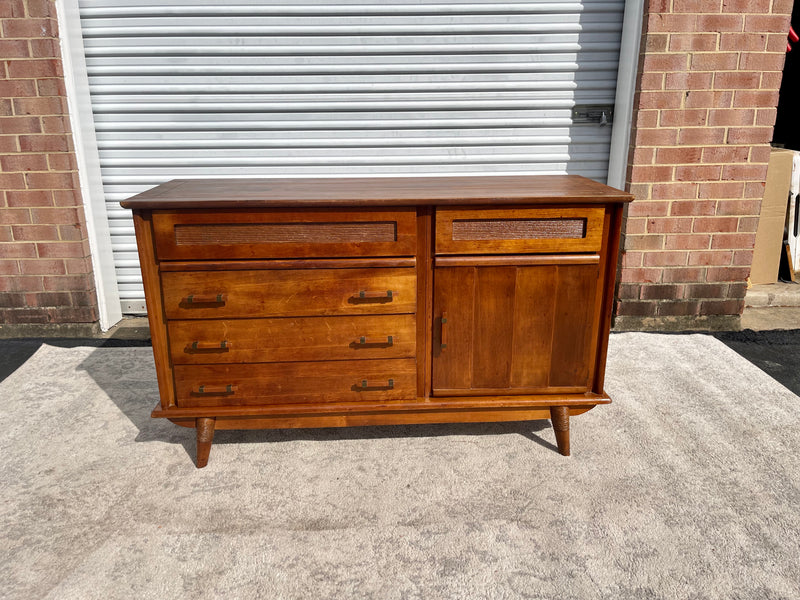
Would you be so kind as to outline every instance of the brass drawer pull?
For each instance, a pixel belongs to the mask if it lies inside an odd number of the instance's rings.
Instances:
[[[394,389],[394,381],[391,377],[386,385],[370,385],[366,379],[362,380],[360,387],[356,387],[361,391],[365,391],[371,389]]]
[[[210,395],[233,394],[238,390],[238,385],[228,384],[226,385],[220,385],[214,386],[204,385],[200,385],[197,390],[196,394],[206,394]]]
[[[388,290],[385,292],[380,292],[361,290],[358,294],[358,298],[363,299],[386,299],[391,300],[393,297],[393,290]]]
[[[447,346],[446,329],[445,325],[447,324],[447,313],[443,311],[441,319],[441,339],[440,341],[441,345],[441,349],[446,349]]]
[[[204,295],[190,294],[186,299],[186,304],[224,304],[227,298],[226,294],[219,293],[215,295],[214,294]]]
[[[368,338],[365,336],[361,336],[355,345],[360,347],[367,346],[393,346],[394,342],[394,336],[388,335],[385,340],[381,339],[376,339]]]
[[[192,351],[211,351],[220,350],[227,351],[232,347],[231,343],[226,340],[222,340],[222,341],[218,343],[210,342],[193,341],[190,347]]]

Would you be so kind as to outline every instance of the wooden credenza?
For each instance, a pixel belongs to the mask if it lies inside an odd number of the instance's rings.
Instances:
[[[603,388],[623,206],[630,195],[578,176],[173,180],[122,202],[133,210],[160,394],[154,415],[197,430],[197,467],[206,466],[215,429],[315,427],[552,419],[560,452],[569,455],[569,417],[610,401]]]

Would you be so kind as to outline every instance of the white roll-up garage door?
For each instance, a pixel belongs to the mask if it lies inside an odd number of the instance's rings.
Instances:
[[[624,1],[501,2],[304,0],[300,3],[246,0],[226,4],[215,0],[80,0],[80,14],[98,146],[123,312],[135,312],[145,307],[130,213],[119,208],[118,200],[170,179],[190,177],[408,175],[577,173],[602,181],[606,178],[611,127],[579,122],[574,112],[608,113],[614,100]]]

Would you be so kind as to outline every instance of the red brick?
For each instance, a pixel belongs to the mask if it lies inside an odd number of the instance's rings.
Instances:
[[[646,233],[646,229],[647,219],[641,218],[628,218],[625,223],[625,231],[627,235],[637,235]]]
[[[755,117],[755,111],[752,109],[712,109],[708,111],[708,124],[711,126],[744,126],[753,125]]]
[[[701,181],[718,180],[722,171],[722,167],[718,165],[692,165],[688,166],[679,166],[675,167],[675,180],[680,181]]]
[[[58,275],[66,273],[65,265],[65,261],[56,259],[37,259],[33,260],[20,260],[21,273],[28,275]]]
[[[690,61],[690,69],[693,71],[716,71],[733,70],[737,68],[739,61],[739,54],[734,52],[723,53],[721,52],[710,52],[708,53],[692,53]]]
[[[651,147],[638,147],[636,148],[632,148],[632,162],[636,165],[645,165],[653,163],[653,158],[655,154],[655,148]]]
[[[620,281],[623,283],[640,283],[644,282],[649,283],[657,283],[661,280],[662,270],[657,268],[651,269],[638,268],[636,269],[621,269]]]
[[[74,291],[71,293],[73,306],[97,307],[97,297],[96,292],[93,288],[91,291]]]
[[[40,120],[35,117],[5,117],[0,119],[0,130],[5,134],[34,133],[38,133],[41,131]]]
[[[669,235],[665,236],[665,249],[671,249],[698,250],[704,250],[710,247],[711,236],[702,234],[681,234],[677,235]]]
[[[678,267],[676,268],[672,268],[664,269],[662,276],[662,281],[665,283],[694,283],[704,281],[704,275],[705,269],[698,267]]]
[[[760,72],[752,71],[738,71],[734,72],[719,72],[715,74],[714,81],[714,85],[715,89],[758,89],[760,84]]]
[[[678,129],[647,129],[641,128],[636,130],[635,141],[637,146],[666,146],[675,145],[678,137]]]
[[[672,32],[683,33],[689,31],[697,31],[697,16],[690,14],[666,14],[650,13],[647,17],[647,30],[649,33],[664,32]]]
[[[669,34],[652,34],[648,33],[645,37],[644,46],[646,53],[657,53],[666,51],[669,37]]]
[[[618,289],[617,298],[624,300],[634,299],[638,299],[641,286],[636,284],[621,284]]]
[[[51,134],[62,134],[71,132],[70,124],[67,117],[59,115],[60,116],[45,116],[41,117],[42,129],[44,133]]]
[[[13,114],[12,102],[10,99],[0,98],[0,116],[9,116]],[[2,71],[0,71],[0,77],[3,77]],[[0,63],[0,67],[3,65]]]
[[[26,304],[31,307],[66,306],[71,306],[72,299],[69,293],[63,292],[47,292],[43,293],[32,293],[26,294]]]
[[[2,225],[4,226],[0,226],[0,242],[13,242],[13,236],[12,232],[11,227],[7,225]],[[0,245],[0,248],[2,248],[2,245]]]
[[[737,232],[742,233],[755,233],[758,227],[759,217],[754,216],[750,217],[741,217],[739,220],[739,224],[737,228]]]
[[[674,251],[661,251],[657,252],[648,252],[644,253],[643,262],[643,266],[646,267],[685,266],[687,263],[688,252]]]
[[[6,192],[7,204],[12,207],[25,207],[52,206],[52,195],[47,191],[18,190],[20,191],[10,191]]]
[[[712,200],[693,200],[689,201],[676,201],[671,203],[670,212],[670,216],[709,216],[715,214],[716,205],[716,201]]]
[[[773,0],[772,5],[772,14],[779,14],[790,15],[792,12],[794,4],[794,0]]]
[[[768,37],[766,49],[767,52],[785,52],[786,48],[787,38],[785,34],[769,33]]]
[[[11,190],[25,189],[25,179],[23,174],[19,173],[0,173],[0,189]]]
[[[3,171],[9,172],[18,171],[48,171],[48,166],[46,156],[35,154],[16,154],[0,157],[0,165]]]
[[[5,243],[0,246],[0,258],[8,259],[15,258],[36,258],[36,251],[35,244],[31,243]]]
[[[56,206],[77,206],[82,204],[80,193],[76,190],[53,190],[53,204]]]
[[[653,73],[642,73],[639,86],[641,90],[662,90],[664,87],[664,73],[655,72]]]
[[[82,275],[43,276],[43,289],[47,291],[85,291],[92,290],[94,286],[89,275]]]
[[[638,316],[642,317],[655,316],[657,304],[655,302],[635,301],[626,301],[624,302],[619,302],[617,306],[617,315],[622,316]]]
[[[25,10],[23,0],[4,0],[2,4],[0,4],[0,18],[8,18],[12,17],[21,18],[25,16]]]
[[[743,70],[760,71],[782,71],[785,58],[785,50],[783,53],[771,52],[773,53],[757,52],[754,53],[742,52],[739,63],[739,69]]]
[[[733,252],[729,251],[694,251],[689,256],[689,266],[723,266],[730,265],[733,257]]]
[[[71,173],[29,173],[25,175],[29,189],[70,189],[74,187]]]
[[[758,198],[759,200],[763,197],[765,186],[765,182],[762,181],[758,182],[746,182],[744,186],[743,193],[743,198]]]
[[[728,289],[728,285],[716,283],[714,284],[693,284],[685,286],[685,297],[690,298],[717,298],[726,297]]]
[[[667,54],[654,54],[646,53],[644,57],[643,68],[643,72],[664,71],[682,71],[687,69],[687,55],[683,53]]]
[[[657,164],[675,164],[700,163],[702,151],[700,147],[683,146],[685,147],[663,148],[657,148],[655,159]]]
[[[693,316],[698,314],[700,306],[699,301],[688,300],[690,301],[662,302],[657,305],[658,315],[661,316]]]
[[[10,79],[25,78],[23,79],[48,77],[62,77],[63,73],[60,60],[51,58],[46,59],[22,60],[9,61],[8,66],[8,71]]]
[[[20,115],[59,115],[65,113],[62,98],[52,97],[38,97],[36,98],[15,98],[13,101],[15,114]]]
[[[56,39],[31,39],[30,41],[31,53],[34,58],[56,58],[60,57],[60,49]]]
[[[734,251],[733,262],[733,266],[742,266],[749,267],[752,265],[754,252],[751,250],[740,250],[735,252]]]
[[[766,180],[767,164],[735,164],[733,165],[727,165],[723,167],[722,175],[722,179],[727,180]]]
[[[680,108],[683,100],[683,93],[678,91],[647,91],[641,93],[639,97],[639,104],[640,108],[649,109],[671,109]]]
[[[54,171],[66,171],[77,170],[77,165],[75,155],[71,153],[61,153],[59,154],[51,154],[47,155],[48,164],[50,169]]]
[[[764,144],[769,143],[772,137],[772,127],[742,127],[740,128],[731,128],[728,133],[727,142],[730,144]]]
[[[665,110],[661,111],[659,122],[662,127],[682,127],[701,126],[706,125],[707,109],[685,109],[683,110]]]
[[[59,236],[62,241],[78,241],[86,239],[87,233],[83,225],[77,222],[72,224],[59,226]]]
[[[19,274],[19,268],[17,260],[0,260],[0,275],[9,275],[13,276]]]
[[[635,116],[635,126],[638,128],[657,128],[660,111],[656,110],[638,110]]]
[[[752,249],[754,245],[755,235],[750,233],[720,233],[712,235],[711,249]]]
[[[59,208],[31,208],[31,216],[32,222],[38,224],[49,224],[62,225],[80,223],[81,219],[78,208],[72,207],[61,207]]]
[[[692,223],[692,219],[686,218],[673,218],[652,218],[647,220],[647,233],[688,233],[691,231]]]
[[[3,33],[5,38],[53,38],[57,37],[57,28],[53,19],[37,19],[27,18],[25,19],[12,19],[3,21]]]
[[[28,15],[31,17],[55,17],[54,11],[51,8],[51,2],[48,0],[27,0]]]
[[[707,268],[706,281],[711,282],[744,281],[750,274],[750,267],[723,267],[711,267]]]
[[[665,74],[665,80],[664,87],[668,90],[676,89],[679,90],[695,90],[699,89],[704,90],[712,88],[713,72],[671,72]]]
[[[698,184],[682,182],[680,183],[660,183],[652,185],[652,199],[692,199],[697,198]]]
[[[682,291],[683,286],[677,285],[653,284],[641,286],[640,297],[646,300],[673,300],[680,296]]]
[[[67,271],[70,275],[79,274],[86,274],[92,272],[91,265],[91,261],[87,258],[83,258],[79,259],[64,259],[67,267]]]
[[[759,214],[761,200],[751,199],[738,199],[736,200],[722,200],[717,202],[717,215],[732,215],[736,216],[743,215],[755,215]]]
[[[735,217],[705,217],[703,218],[698,218],[694,220],[693,231],[699,233],[735,232],[738,225],[738,219]],[[712,248],[714,248],[712,238]]]
[[[726,163],[747,162],[750,148],[746,146],[720,146],[718,147],[707,147],[702,149],[702,161],[705,163]]]
[[[743,13],[770,13],[770,0],[723,0],[722,12]]]
[[[15,225],[27,224],[31,222],[30,210],[23,208],[2,208],[0,211],[0,224]]]
[[[20,241],[28,241],[59,240],[57,227],[49,225],[21,225],[12,227],[15,240]]]
[[[697,19],[697,29],[686,29],[685,31],[722,32],[742,31],[743,27],[743,17],[739,15],[715,15],[699,15]]]
[[[727,108],[732,105],[733,91],[704,91],[694,90],[688,92],[686,99],[686,108]]]
[[[627,235],[625,238],[625,249],[634,251],[637,250],[659,250],[663,249],[664,240],[664,236],[660,235]]]
[[[63,242],[51,242],[53,243],[43,242],[37,243],[38,254],[40,258],[83,258],[85,255],[81,242]]]
[[[35,81],[31,80],[0,80],[0,96],[10,98],[14,98],[36,96],[36,90]]]
[[[745,30],[750,31],[781,33],[787,33],[790,25],[790,20],[786,15],[778,14],[750,14],[745,17]],[[751,10],[747,12],[756,12]]]
[[[629,217],[658,216],[666,216],[669,208],[669,203],[663,201],[659,202],[635,201],[629,205],[628,213]]]
[[[10,277],[0,278],[0,291],[13,291],[22,292],[41,291],[42,287],[42,276],[16,276],[14,277]]]
[[[59,78],[50,78],[48,79],[41,79],[37,80],[38,96],[66,96],[66,91],[63,80]]]
[[[674,34],[670,36],[669,50],[674,52],[679,51],[713,51],[717,49],[717,44],[718,34],[714,33],[689,33],[687,34]]]
[[[21,135],[19,138],[20,147],[22,152],[65,152],[69,150],[68,138],[63,135]]]
[[[777,112],[777,108],[770,108],[766,109],[758,109],[757,111],[755,124],[758,126],[764,126],[773,127],[776,121]]]
[[[624,251],[621,256],[621,268],[633,268],[642,266],[642,262],[643,252],[634,252]]]
[[[5,136],[0,135],[0,152],[5,153],[14,153],[18,152],[17,140],[16,136],[5,135]]]
[[[767,107],[771,108],[777,106],[779,95],[778,90],[740,90],[735,92],[733,104],[737,107],[751,107],[756,108],[763,107]]]
[[[715,301],[705,300],[701,302],[699,314],[704,315],[739,315],[742,313],[744,306],[744,301],[740,299],[731,299]]]
[[[764,72],[762,74],[760,87],[763,89],[779,89],[781,86],[782,76],[782,72]]]
[[[765,51],[767,42],[767,36],[763,33],[724,33],[720,35],[720,51],[750,51],[761,52]]]
[[[680,128],[677,140],[678,144],[692,146],[705,145],[722,144],[725,140],[726,128],[721,128],[699,127]]]
[[[672,5],[672,10],[676,13],[719,13],[721,10],[721,0],[673,0]]]
[[[725,198],[741,198],[744,190],[744,184],[741,182],[709,182],[699,184],[698,198],[714,198],[718,199]]]
[[[632,168],[630,179],[631,182],[654,181],[660,181],[671,180],[672,176],[673,167],[669,166],[641,166],[637,165]]]

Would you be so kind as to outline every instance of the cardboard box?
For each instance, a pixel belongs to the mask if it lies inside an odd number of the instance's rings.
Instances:
[[[791,179],[794,152],[790,150],[773,148],[770,157],[764,195],[761,206],[759,222],[756,235],[753,260],[750,278],[752,284],[764,284],[777,282],[780,257],[782,246]]]

